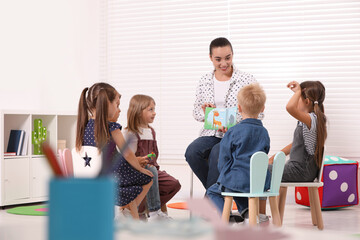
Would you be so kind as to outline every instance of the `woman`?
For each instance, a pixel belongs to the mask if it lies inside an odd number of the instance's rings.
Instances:
[[[211,43],[209,47],[209,55],[214,67],[213,71],[206,74],[200,79],[196,92],[196,99],[194,105],[193,115],[196,121],[204,122],[205,108],[208,107],[228,108],[237,106],[237,101],[236,97],[239,90],[244,86],[256,82],[255,78],[250,74],[241,71],[235,68],[232,61],[233,57],[233,51],[231,43],[225,38],[216,38]],[[188,147],[185,154],[186,160],[195,174],[206,189],[215,183],[219,175],[217,165],[219,154],[219,143],[227,129],[213,130],[208,130],[203,128],[200,133],[200,137],[194,140]],[[239,112],[237,115],[237,123],[242,119]]]

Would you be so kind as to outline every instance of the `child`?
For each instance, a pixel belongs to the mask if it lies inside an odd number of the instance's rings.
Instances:
[[[321,82],[317,81],[307,81],[300,84],[296,81],[292,81],[286,86],[294,92],[285,109],[298,121],[297,126],[294,132],[293,142],[281,150],[287,155],[290,154],[290,159],[286,162],[282,179],[283,182],[305,182],[312,181],[317,177],[319,169],[322,163],[323,151],[325,140],[327,136],[326,123],[326,118],[324,112],[324,107],[323,102],[325,98],[325,88]],[[272,156],[268,162],[272,164],[274,156]]]
[[[121,132],[121,124],[109,121],[117,117],[120,112],[119,106],[120,102],[120,94],[110,85],[106,83],[95,83],[90,89],[86,88],[82,91],[79,102],[78,113],[76,141],[76,148],[79,152],[82,146],[96,146],[101,151],[105,145],[114,147],[110,151],[117,153],[115,143],[120,149],[124,146],[125,142],[124,138]],[[152,173],[140,166],[139,162],[146,161],[145,157],[135,157],[134,153],[130,151],[126,151],[123,155],[114,155],[120,158],[120,166],[114,170],[114,176],[119,181],[118,192],[118,196],[116,200],[116,205],[120,206],[121,213],[126,216],[131,216],[135,219],[139,218],[137,211],[130,211],[130,209],[136,209],[145,196],[152,184]],[[111,159],[103,159],[104,162]]]
[[[154,182],[147,195],[147,204],[149,212],[149,221],[156,220],[169,219],[167,212],[163,213],[160,209],[165,207],[167,202],[180,190],[181,186],[178,180],[168,174],[164,171],[159,170],[159,166],[157,162],[158,155],[158,151],[156,137],[154,129],[149,124],[153,123],[156,114],[155,111],[155,100],[149,96],[143,95],[136,95],[131,98],[127,115],[127,121],[128,125],[126,128],[127,131],[126,138],[132,137],[133,140],[128,147],[134,152],[136,156],[144,156],[153,152],[156,156],[151,158],[147,167],[150,171],[154,171]],[[145,207],[140,207],[139,212],[143,211]]]
[[[266,98],[265,93],[259,84],[255,83],[241,88],[237,95],[238,105],[238,109],[244,119],[241,122],[229,129],[220,143],[220,150],[218,166],[220,174],[217,183],[213,184],[206,192],[207,195],[215,204],[220,213],[222,213],[224,204],[224,199],[221,194],[222,191],[233,192],[250,192],[250,157],[256,152],[260,151],[268,153],[270,146],[270,139],[267,131],[263,126],[262,121],[257,119],[259,114],[264,111]],[[234,200],[240,213],[244,210],[248,208],[248,198],[243,198],[235,197]],[[270,185],[270,175],[268,172],[265,185],[265,190],[269,189]]]

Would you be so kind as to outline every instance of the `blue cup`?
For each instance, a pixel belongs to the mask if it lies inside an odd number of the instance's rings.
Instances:
[[[49,221],[49,240],[79,240],[83,239],[90,240],[113,240],[114,234],[114,215],[115,193],[115,186],[114,181],[110,178],[98,178],[94,179],[76,178],[55,178],[50,181]]]

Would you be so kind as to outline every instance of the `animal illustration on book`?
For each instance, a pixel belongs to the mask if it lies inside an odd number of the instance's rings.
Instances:
[[[218,121],[214,118],[219,116],[219,112],[218,111],[214,111],[213,114],[213,127],[215,130],[217,126],[218,128],[222,126],[222,125],[221,121]]]
[[[229,128],[235,125],[236,123],[236,113],[237,109],[236,107],[228,108],[211,108],[207,107],[205,110],[205,114],[204,127],[206,129],[210,129],[217,130],[222,127]]]

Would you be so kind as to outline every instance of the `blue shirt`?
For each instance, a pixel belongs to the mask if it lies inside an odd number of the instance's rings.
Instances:
[[[250,192],[250,157],[256,152],[261,151],[268,154],[270,147],[270,140],[267,129],[263,127],[261,120],[250,118],[248,118],[229,129],[220,143],[220,149],[218,167],[220,174],[217,182],[223,186],[237,192]],[[270,174],[268,170],[265,185],[265,190],[270,189]]]

